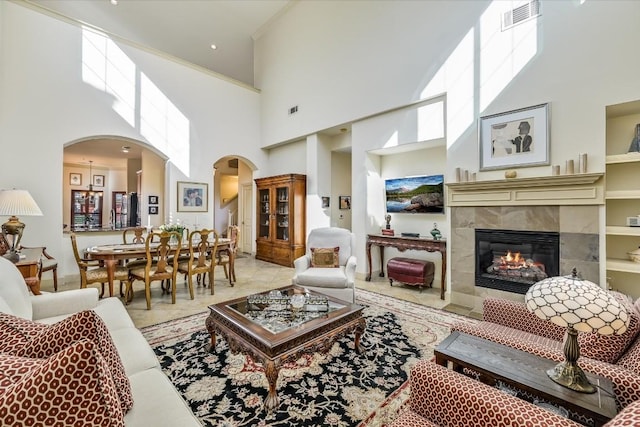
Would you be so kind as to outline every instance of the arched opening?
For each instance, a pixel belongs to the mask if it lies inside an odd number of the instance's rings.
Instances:
[[[257,167],[247,159],[239,156],[226,156],[214,162],[214,179],[213,200],[214,228],[224,233],[231,225],[239,225],[240,232],[239,252],[250,254],[255,252],[253,234],[253,216],[254,208],[253,185],[253,174]]]
[[[151,146],[141,141],[119,136],[92,136],[72,141],[65,145],[63,152],[63,222],[67,231],[90,231],[121,229],[137,225],[150,225],[155,226],[163,224],[168,203],[164,200],[165,190],[165,167],[167,158]]]

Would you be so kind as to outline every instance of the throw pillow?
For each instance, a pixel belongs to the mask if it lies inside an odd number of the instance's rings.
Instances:
[[[36,359],[0,354],[0,370],[3,374],[5,387],[0,392],[0,425],[10,427],[26,426],[24,425],[124,427],[124,418],[117,392],[106,362],[93,342],[85,339],[74,343],[46,359]]]
[[[0,313],[0,351],[18,356],[34,358],[47,358],[81,339],[90,339],[95,343],[108,365],[122,404],[122,411],[127,412],[133,405],[133,398],[130,383],[119,355],[106,326],[100,317],[93,310],[87,310],[75,314],[52,325],[42,325],[23,319],[4,313]],[[4,343],[5,339],[11,345]]]
[[[640,331],[640,313],[638,313],[632,303],[627,296],[618,292],[612,291],[611,293],[618,302],[626,309],[630,319],[628,328],[622,335],[600,335],[596,332],[578,334],[578,340],[580,348],[580,355],[613,364],[617,362],[629,345],[633,342]]]
[[[0,313],[0,352],[9,352],[22,347],[27,344],[30,340],[38,336],[43,331],[49,327],[45,324],[39,323],[16,316],[4,313]]]
[[[339,267],[339,247],[335,247],[333,248],[311,248],[311,266],[317,268],[335,268]]]

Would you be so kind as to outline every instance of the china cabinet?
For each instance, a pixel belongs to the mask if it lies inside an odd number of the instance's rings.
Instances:
[[[286,266],[292,267],[294,259],[305,254],[305,241],[306,235],[305,226],[306,212],[305,208],[306,194],[306,176],[297,174],[285,174],[271,177],[256,179],[257,193],[257,204],[256,259],[267,261]]]
[[[607,278],[610,287],[636,298],[640,297],[640,264],[629,259],[628,253],[640,247],[640,227],[628,225],[628,217],[633,225],[640,219],[640,152],[628,152],[636,131],[636,127],[640,122],[640,100],[606,107],[606,172],[605,176],[606,222],[606,257]]]

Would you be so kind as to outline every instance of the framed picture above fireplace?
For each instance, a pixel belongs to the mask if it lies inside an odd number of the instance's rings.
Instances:
[[[479,134],[480,171],[546,165],[550,164],[549,153],[549,103],[539,105],[487,116],[480,117],[478,126]]]

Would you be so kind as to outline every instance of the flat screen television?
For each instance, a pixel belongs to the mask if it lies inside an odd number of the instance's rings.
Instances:
[[[386,209],[388,213],[433,213],[440,214],[444,213],[444,175],[430,175],[428,176],[418,176],[390,179],[385,180]]]

